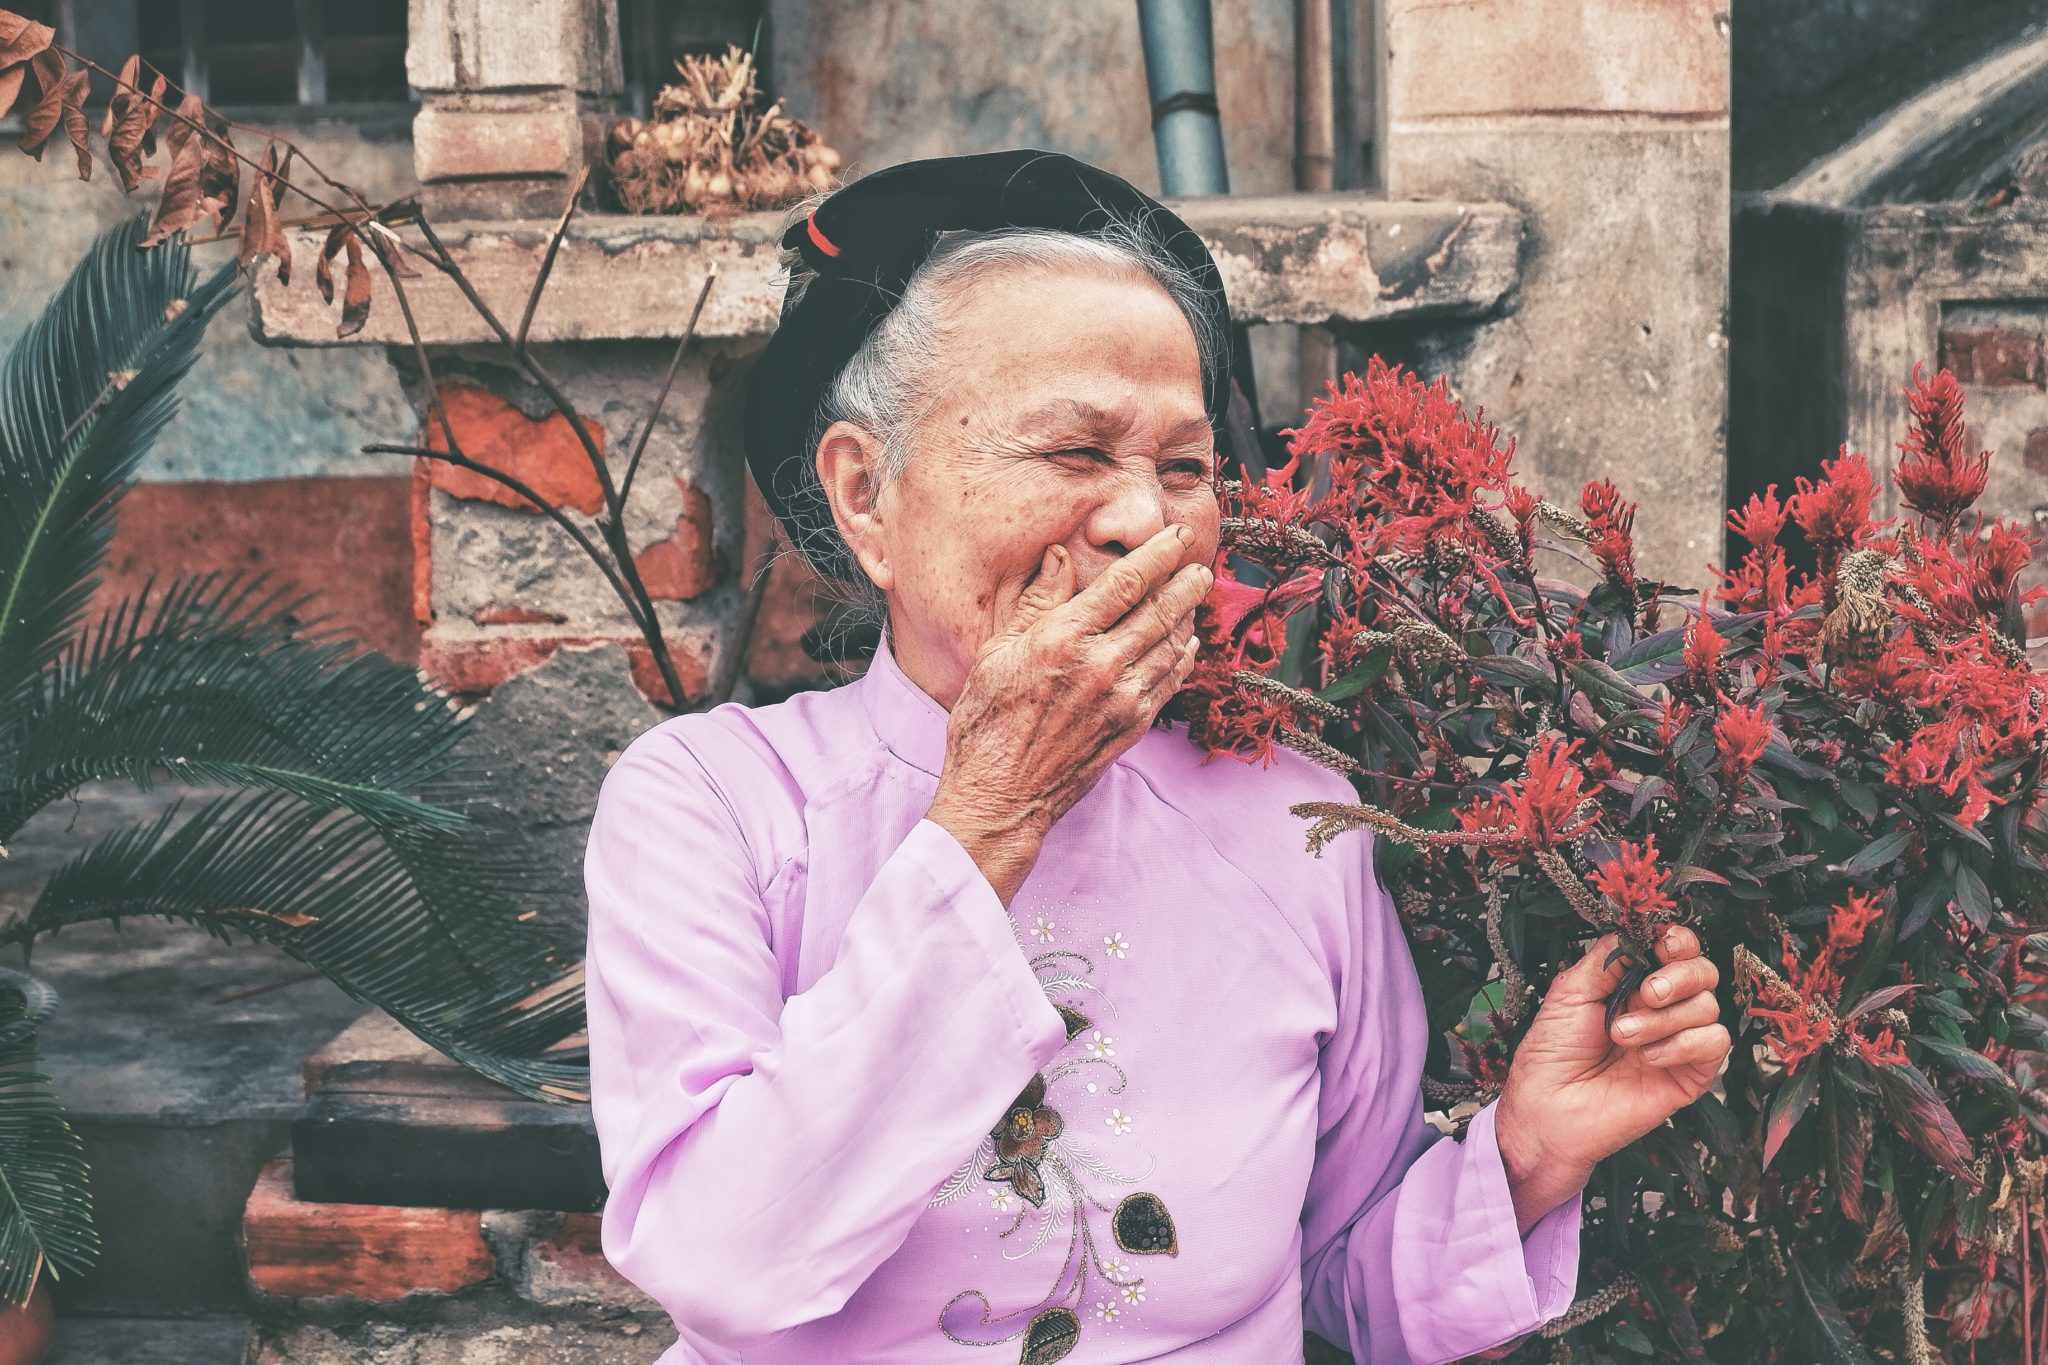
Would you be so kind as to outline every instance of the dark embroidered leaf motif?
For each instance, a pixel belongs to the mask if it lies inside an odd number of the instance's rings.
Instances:
[[[1020,1365],[1050,1365],[1065,1358],[1077,1346],[1080,1329],[1077,1317],[1071,1310],[1062,1307],[1048,1310],[1036,1316],[1027,1328],[1020,1357]]]
[[[1028,1160],[1017,1160],[1011,1167],[1010,1182],[1018,1195],[1033,1205],[1043,1207],[1046,1191],[1037,1162]]]
[[[1125,1251],[1138,1255],[1160,1254],[1178,1256],[1177,1235],[1171,1218],[1163,1202],[1154,1194],[1139,1191],[1128,1196],[1120,1202],[1113,1217],[1112,1226],[1116,1242]]]
[[[1067,1041],[1071,1041],[1085,1031],[1092,1027],[1092,1021],[1079,1010],[1069,1005],[1062,1004],[1055,1006],[1065,1025]]]

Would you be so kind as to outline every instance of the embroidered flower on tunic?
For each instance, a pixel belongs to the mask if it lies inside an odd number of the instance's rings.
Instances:
[[[1118,1305],[1113,1302],[1105,1301],[1097,1303],[1097,1315],[1106,1323],[1112,1323],[1116,1321],[1121,1311]]]
[[[1124,959],[1130,946],[1121,933],[1116,932],[1104,937],[1104,949],[1109,955],[1118,959]]]
[[[1143,1302],[1145,1298],[1145,1291],[1142,1283],[1133,1283],[1122,1286],[1120,1291],[1125,1303],[1134,1306]]]
[[[991,1132],[998,1160],[985,1171],[987,1180],[1009,1183],[1017,1195],[1036,1207],[1044,1205],[1046,1190],[1040,1166],[1049,1142],[1061,1134],[1065,1124],[1058,1112],[1042,1104],[1048,1086],[1045,1076],[1036,1075],[1012,1105],[1007,1115]]]
[[[1036,922],[1032,932],[1033,936],[1042,942],[1049,943],[1053,941],[1056,924],[1041,915],[1036,918]]]
[[[994,1211],[1000,1214],[1009,1214],[1018,1201],[1014,1193],[1008,1189],[1000,1189],[991,1196],[991,1203]]]
[[[1100,1030],[1095,1030],[1085,1045],[1086,1051],[1093,1056],[1104,1058],[1116,1056],[1113,1045],[1115,1038],[1104,1035]]]
[[[1128,1134],[1132,1125],[1132,1117],[1119,1109],[1112,1109],[1110,1115],[1105,1118],[1105,1122],[1116,1135]]]

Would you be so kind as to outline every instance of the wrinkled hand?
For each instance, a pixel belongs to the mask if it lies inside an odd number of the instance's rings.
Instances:
[[[1674,925],[1657,945],[1658,969],[1643,981],[1608,1031],[1605,1003],[1628,969],[1625,958],[1604,966],[1618,941],[1614,934],[1603,935],[1582,958],[1555,978],[1515,1055],[1496,1115],[1496,1131],[1522,1231],[1583,1187],[1595,1163],[1651,1131],[1711,1088],[1732,1046],[1714,990],[1719,973],[1690,929]]]
[[[1063,546],[1051,545],[1004,629],[982,645],[951,711],[940,785],[927,816],[958,837],[1006,904],[1022,881],[1052,825],[1090,790],[1110,764],[1143,736],[1189,674],[1200,646],[1193,633],[1193,613],[1208,591],[1213,577],[1206,564],[1183,564],[1193,540],[1184,526],[1171,525],[1114,563],[1077,593],[1074,565]]]

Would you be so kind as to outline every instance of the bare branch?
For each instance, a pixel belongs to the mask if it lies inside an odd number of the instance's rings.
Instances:
[[[619,498],[622,505],[628,497],[650,434],[670,391],[685,350],[692,340],[702,310],[717,275],[715,266],[706,276],[691,315],[673,353],[656,398],[641,428],[620,483]]]
[[[549,278],[567,229],[589,178],[590,166],[586,163],[579,174],[560,219],[552,236],[527,301],[517,334],[515,347],[522,350],[526,347],[530,326],[545,286]]]

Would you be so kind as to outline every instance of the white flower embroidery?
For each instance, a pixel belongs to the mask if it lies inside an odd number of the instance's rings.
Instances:
[[[1121,1280],[1130,1273],[1130,1267],[1119,1259],[1113,1258],[1102,1263],[1101,1269],[1105,1275],[1115,1280]]]
[[[1122,1286],[1120,1291],[1125,1303],[1134,1306],[1143,1302],[1145,1298],[1144,1286],[1139,1282]]]
[[[1116,1055],[1113,1046],[1114,1038],[1106,1036],[1099,1030],[1095,1030],[1085,1045],[1086,1051],[1097,1058],[1109,1058]]]
[[[1121,933],[1117,932],[1103,937],[1104,949],[1109,955],[1118,959],[1124,959],[1130,946]]]
[[[994,1211],[1000,1214],[1007,1214],[1017,1203],[1016,1197],[1010,1190],[1000,1190],[991,1195],[991,1201]]]
[[[1111,1114],[1104,1120],[1116,1135],[1123,1135],[1130,1131],[1132,1124],[1132,1117],[1119,1109],[1112,1109]]]
[[[1121,1310],[1115,1302],[1103,1301],[1097,1303],[1096,1312],[1104,1323],[1114,1323],[1120,1315]]]
[[[1050,943],[1054,940],[1055,923],[1041,915],[1036,917],[1036,922],[1032,932],[1032,936],[1045,943]]]

